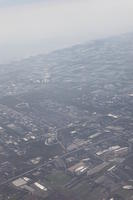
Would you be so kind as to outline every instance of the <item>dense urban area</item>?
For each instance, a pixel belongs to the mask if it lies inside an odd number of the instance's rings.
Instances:
[[[47,55],[40,55],[4,65],[0,65],[0,173],[0,200],[133,200],[133,34],[125,34],[120,36],[104,39],[92,41],[82,45],[74,46],[70,48],[56,51]]]

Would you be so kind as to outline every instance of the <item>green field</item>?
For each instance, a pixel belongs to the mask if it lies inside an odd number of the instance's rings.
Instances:
[[[71,180],[71,176],[68,175],[61,171],[53,170],[51,174],[46,177],[48,182],[53,186],[58,187],[62,187]]]

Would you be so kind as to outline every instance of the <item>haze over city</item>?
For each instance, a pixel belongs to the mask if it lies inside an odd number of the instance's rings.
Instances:
[[[133,0],[0,0],[0,200],[98,200],[133,200],[133,11]]]
[[[0,3],[0,63],[7,63],[13,60],[20,59],[33,55],[42,54],[52,51],[56,49],[67,47],[79,43],[83,43],[90,40],[133,31],[133,0],[69,0],[65,1],[57,0],[52,0],[48,1],[42,0],[37,1],[33,0],[23,0],[17,1],[5,0],[1,0]]]

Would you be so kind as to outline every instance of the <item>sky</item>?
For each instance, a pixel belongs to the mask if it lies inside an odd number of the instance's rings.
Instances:
[[[40,54],[44,54],[53,50],[66,47],[77,44],[86,42],[90,40],[96,39],[133,31],[133,0],[0,0],[0,63],[4,63],[30,56]]]

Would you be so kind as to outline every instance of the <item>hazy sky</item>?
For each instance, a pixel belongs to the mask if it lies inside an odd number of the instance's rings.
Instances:
[[[46,52],[59,48],[67,47],[71,45],[88,41],[91,39],[99,38],[121,33],[133,31],[133,0],[0,0],[0,62],[8,62],[14,59]]]

